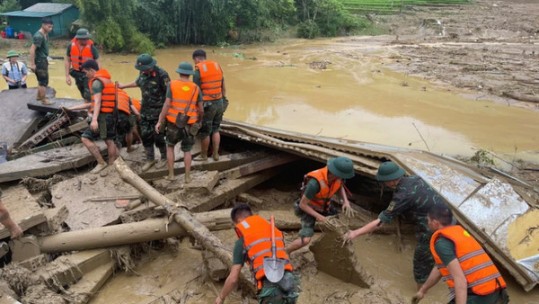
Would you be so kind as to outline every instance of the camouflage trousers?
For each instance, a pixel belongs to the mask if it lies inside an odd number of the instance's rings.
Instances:
[[[292,272],[286,271],[282,279],[277,283],[272,283],[264,278],[263,285],[257,296],[259,304],[295,304],[297,300],[299,295],[298,278]]]
[[[140,128],[140,134],[143,142],[143,146],[147,148],[153,147],[153,145],[157,146],[162,153],[165,152],[166,146],[165,138],[165,134],[164,128],[158,135],[155,131],[155,126],[159,119],[152,120],[154,119],[148,119],[143,117],[139,124]],[[154,159],[153,155],[148,155],[149,160],[153,160]],[[153,149],[147,149],[150,150],[153,152]]]
[[[425,283],[431,271],[434,266],[434,260],[431,253],[429,241],[420,239],[417,244],[415,250],[413,260],[413,268],[414,278],[416,282],[420,284]]]

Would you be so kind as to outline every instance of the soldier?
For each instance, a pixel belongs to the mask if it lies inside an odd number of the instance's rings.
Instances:
[[[428,228],[427,219],[427,213],[430,208],[437,204],[444,204],[444,200],[423,180],[417,176],[413,176],[405,177],[405,171],[393,162],[389,161],[380,165],[376,176],[377,180],[390,189],[394,190],[392,199],[388,207],[380,213],[377,219],[356,230],[350,231],[345,235],[345,240],[351,240],[362,235],[375,231],[385,223],[389,223],[396,217],[402,214],[407,214],[416,222],[416,237],[418,242],[415,249],[413,261],[413,268],[414,278],[417,284],[418,290],[427,279],[431,270],[434,265],[434,261],[429,249],[429,243],[432,233]]]
[[[206,59],[206,52],[200,49],[193,52],[192,56],[195,63],[195,73],[193,80],[202,90],[204,102],[204,118],[202,126],[197,136],[201,141],[201,149],[200,160],[205,161],[207,158],[208,150],[211,138],[213,149],[212,156],[215,161],[219,160],[219,156],[220,134],[219,130],[222,120],[224,112],[228,104],[226,97],[226,89],[222,70],[220,66],[217,62]]]
[[[53,30],[53,23],[51,17],[45,17],[42,19],[41,28],[33,35],[33,42],[30,48],[29,67],[36,75],[38,83],[38,91],[36,99],[38,101],[45,105],[49,105],[54,104],[46,96],[46,90],[49,82],[48,65],[48,57],[49,53],[48,40],[48,34]]]
[[[98,62],[99,55],[98,51],[90,37],[88,30],[84,28],[80,28],[76,33],[75,37],[72,40],[67,47],[66,55],[64,59],[66,83],[71,87],[71,76],[75,79],[77,87],[81,94],[81,96],[86,102],[90,102],[90,94],[88,84],[88,80],[85,73],[82,70],[82,64],[91,59],[95,60],[99,64],[99,60]]]
[[[246,261],[249,265],[257,287],[257,296],[259,303],[266,304],[293,304],[297,302],[298,294],[298,284],[297,279],[292,272],[293,268],[284,247],[284,238],[282,232],[275,228],[276,257],[286,262],[284,265],[284,274],[280,281],[273,283],[266,278],[265,267],[263,267],[264,259],[268,257],[272,257],[272,252],[271,231],[272,227],[268,221],[258,215],[254,215],[248,205],[244,204],[239,204],[232,209],[231,216],[237,234],[239,239],[236,241],[233,252],[233,264],[223,287],[214,302],[216,304],[222,304],[227,296],[232,292],[237,285],[242,267]]]
[[[143,145],[146,151],[146,157],[147,161],[142,168],[142,171],[147,171],[156,163],[154,149],[154,143],[158,148],[161,155],[162,164],[166,164],[166,146],[164,132],[156,133],[154,128],[158,122],[159,116],[166,98],[167,88],[170,81],[170,77],[166,71],[156,65],[157,61],[148,54],[141,54],[137,59],[135,68],[141,72],[136,80],[127,84],[119,84],[119,88],[123,88],[140,87],[142,96],[141,107],[141,120],[139,123]]]

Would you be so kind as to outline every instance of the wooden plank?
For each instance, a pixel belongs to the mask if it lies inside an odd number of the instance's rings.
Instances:
[[[226,180],[214,189],[209,195],[205,195],[199,199],[193,198],[189,198],[189,202],[183,202],[191,212],[197,212],[210,211],[226,202],[226,201],[235,197],[239,194],[248,190],[261,183],[270,179],[279,173],[279,170],[273,168],[259,173],[236,179],[230,180]]]
[[[89,125],[88,126],[88,121],[85,120],[78,122],[71,125],[65,128],[59,130],[51,134],[49,137],[51,140],[55,140],[66,136],[72,133],[87,129]]]
[[[42,128],[37,132],[17,147],[17,149],[21,150],[28,149],[33,147],[42,141],[54,132],[60,129],[60,127],[69,121],[69,117],[66,115],[61,115],[55,119],[47,124],[46,126]]]
[[[0,164],[0,182],[18,180],[24,177],[38,177],[49,176],[55,173],[84,166],[96,160],[94,158],[82,144],[79,144],[70,146],[36,153],[36,154],[25,156],[15,160]],[[100,141],[96,143],[102,153],[106,151],[106,144]]]
[[[92,271],[84,275],[81,280],[74,284],[69,288],[69,291],[77,295],[70,303],[73,304],[84,304],[88,302],[94,294],[96,294],[106,282],[113,274],[114,270],[116,266],[116,262],[112,261],[107,263],[99,266]]]
[[[298,157],[290,154],[274,154],[269,156],[255,161],[247,164],[242,165],[238,167],[230,169],[220,174],[220,178],[225,178],[234,179],[267,169],[279,166],[285,164],[289,163],[298,159]]]
[[[12,160],[28,155],[37,153],[38,152],[45,151],[57,148],[59,148],[82,142],[81,141],[80,138],[75,136],[71,136],[66,138],[65,138],[46,144],[35,147],[34,148],[22,151],[19,151],[15,154],[9,156],[9,159]]]
[[[241,153],[237,153],[220,156],[219,161],[210,160],[203,162],[197,161],[193,161],[192,166],[192,170],[209,171],[224,171],[261,158],[267,156],[267,152],[243,152]],[[168,173],[168,170],[165,166],[164,168],[146,172],[140,174],[140,177],[148,181],[154,180],[165,177]],[[183,174],[185,171],[183,162],[179,163],[175,163],[174,168],[175,175]]]
[[[3,191],[2,201],[10,213],[10,215],[15,222],[17,222],[23,231],[45,222],[47,219],[39,205],[25,187],[19,185],[17,186],[11,187]],[[0,239],[2,239],[10,236],[9,230],[0,225]]]

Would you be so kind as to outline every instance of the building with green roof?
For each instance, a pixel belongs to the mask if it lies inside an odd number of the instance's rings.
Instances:
[[[13,11],[0,14],[1,15],[7,17],[8,25],[16,32],[23,32],[32,34],[40,28],[42,18],[49,17],[52,19],[54,25],[53,30],[49,35],[49,37],[55,37],[68,36],[69,34],[72,23],[79,18],[80,13],[78,8],[71,4],[57,3],[38,3],[21,11]]]

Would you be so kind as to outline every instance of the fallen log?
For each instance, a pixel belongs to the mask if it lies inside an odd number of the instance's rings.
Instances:
[[[167,219],[160,218],[156,219],[149,219],[139,222],[107,226],[89,229],[66,232],[44,237],[37,239],[42,252],[47,253],[85,250],[117,246],[126,245],[162,239],[175,236],[182,236],[187,235],[187,231],[178,224],[174,222],[168,223]],[[195,220],[211,230],[219,230],[231,228],[230,209],[224,209],[215,211],[193,214]]]
[[[122,179],[136,188],[150,200],[156,204],[163,206],[174,219],[179,224],[206,249],[214,253],[229,269],[232,265],[232,255],[230,251],[226,249],[218,238],[210,232],[208,228],[201,224],[185,207],[178,204],[164,196],[158,192],[130,169],[121,157],[116,160],[114,164]],[[256,293],[256,289],[253,283],[249,278],[248,270],[245,267],[240,275],[240,279],[245,287],[252,293]]]
[[[523,94],[512,92],[503,92],[502,94],[503,96],[518,100],[528,102],[539,103],[539,96],[535,96]]]

